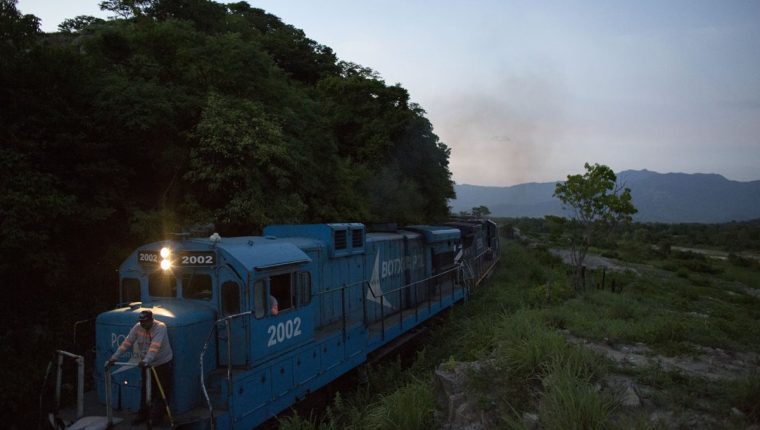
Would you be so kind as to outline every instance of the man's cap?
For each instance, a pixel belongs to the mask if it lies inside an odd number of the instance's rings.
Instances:
[[[153,315],[152,311],[148,310],[144,310],[139,313],[139,321],[148,321],[153,319]]]

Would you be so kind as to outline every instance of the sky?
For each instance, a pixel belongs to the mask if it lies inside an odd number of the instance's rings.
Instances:
[[[261,8],[305,32],[308,37],[333,49],[340,59],[375,69],[389,86],[398,83],[409,91],[411,99],[425,109],[438,137],[451,148],[450,168],[456,183],[503,186],[527,182],[550,182],[583,171],[584,162],[606,164],[616,171],[648,169],[660,172],[717,173],[736,181],[760,180],[760,1],[756,0],[583,0],[547,1],[473,0],[469,1],[421,0],[248,0],[252,6]],[[54,32],[61,21],[79,15],[109,16],[97,8],[98,0],[19,0],[18,10],[41,17],[43,31]]]

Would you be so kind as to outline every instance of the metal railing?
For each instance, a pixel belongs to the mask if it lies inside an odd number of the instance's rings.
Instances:
[[[430,285],[431,281],[441,277],[448,276],[452,278],[451,297],[453,300],[457,285],[464,292],[464,285],[449,275],[460,271],[460,266],[458,265],[439,273],[431,276],[399,287],[388,291],[381,291],[379,295],[375,294],[368,281],[363,281],[373,298],[379,299],[380,309],[381,336],[385,341],[385,297],[398,292],[398,300],[399,328],[403,330],[403,319],[402,292],[406,290],[410,290],[414,292],[413,302],[415,313],[415,323],[419,322],[419,306],[421,302],[418,299],[417,294],[418,288],[412,288],[422,284]],[[442,287],[442,283],[432,283],[437,295],[437,299],[439,306],[442,302],[443,298]],[[425,300],[428,304],[428,312],[432,312],[432,295],[428,287],[427,296]],[[369,326],[370,322],[367,317],[366,304],[365,306],[365,324]]]
[[[165,403],[166,412],[169,419],[171,429],[175,428],[175,424],[164,389],[156,371],[154,366],[148,366],[141,370],[144,374],[144,382],[145,386],[140,389],[145,390],[145,405],[140,404],[140,408],[147,408],[142,412],[147,415],[146,424],[148,430],[152,429],[152,389],[153,379],[155,376],[157,386],[162,397]],[[137,363],[132,360],[127,362],[107,362],[104,366],[105,390],[106,409],[108,428],[112,428],[114,424],[113,409],[111,396],[113,387],[112,385],[111,368],[117,365],[133,367],[137,367]]]
[[[84,367],[85,365],[83,356],[74,354],[63,350],[56,350],[57,360],[57,370],[55,392],[55,409],[56,411],[60,409],[61,399],[62,371],[64,359],[67,358],[75,360],[77,364],[77,413],[76,418],[78,419],[84,416]]]
[[[235,314],[216,320],[209,333],[204,343],[202,351],[200,355],[200,381],[203,394],[208,406],[210,421],[210,427],[212,430],[215,428],[213,404],[212,404],[205,381],[204,359],[210,342],[219,324],[224,324],[227,337],[227,384],[228,398],[232,393],[232,339],[230,322],[234,319],[252,315],[252,311],[243,312]],[[246,335],[246,351],[250,350],[249,346],[250,338]]]

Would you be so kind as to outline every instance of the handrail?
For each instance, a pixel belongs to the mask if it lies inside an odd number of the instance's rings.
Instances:
[[[382,291],[382,295],[381,293],[380,296],[374,294],[374,293],[370,287],[370,292],[374,298],[376,298],[402,290],[406,289],[417,284],[423,283],[457,270],[458,266],[453,267],[445,271],[429,277],[398,287],[398,288],[386,291]],[[365,281],[368,283],[370,281]]]
[[[391,294],[398,292],[399,296],[399,327],[403,327],[403,310],[401,307],[401,292],[419,284],[427,283],[432,280],[441,277],[449,275],[453,272],[457,272],[461,271],[461,262],[442,272],[426,278],[412,282],[391,290],[385,291],[380,290],[379,294],[375,294],[370,281],[362,281],[366,286],[373,298],[380,300],[380,319],[382,338],[385,338],[385,296]],[[437,284],[438,294],[438,298],[439,304],[442,300],[442,291]],[[366,302],[365,301],[364,315],[365,325],[367,322]],[[415,306],[417,305],[417,290],[415,287]],[[418,320],[417,307],[415,307],[415,320]],[[430,298],[427,299],[429,309],[432,302]],[[452,298],[456,288],[452,287]],[[455,285],[460,283],[456,280],[454,280]]]
[[[221,318],[215,321],[204,343],[200,357],[200,379],[202,391],[208,406],[211,430],[215,428],[213,405],[211,402],[205,383],[204,359],[211,339],[216,329],[218,324],[224,323],[227,336],[227,376],[228,394],[231,394],[232,387],[231,385],[232,363],[232,341],[230,323],[233,319],[251,315],[254,311],[246,311]],[[245,342],[249,342],[248,337]]]
[[[77,375],[77,419],[83,417],[84,413],[84,357],[76,354],[61,350],[55,350],[58,357],[55,396],[55,406],[56,410],[60,408],[62,379],[62,370],[64,357],[76,360],[78,370]]]

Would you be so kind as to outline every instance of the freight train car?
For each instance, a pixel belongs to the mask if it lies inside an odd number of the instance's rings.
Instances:
[[[476,278],[476,284],[489,275],[494,267],[494,263],[500,254],[498,228],[497,224],[493,221],[488,219],[472,218],[465,218],[446,223],[446,225],[456,228],[461,232],[462,250],[462,260],[463,269]]]
[[[170,404],[174,422],[191,428],[252,429],[367,360],[369,356],[387,348],[428,319],[463,299],[492,269],[498,259],[498,231],[490,220],[440,226],[416,225],[390,231],[368,232],[363,224],[356,223],[270,226],[258,237],[220,237],[217,233],[205,238],[182,237],[139,246],[119,268],[121,306],[96,317],[96,363],[103,363],[115,352],[143,309],[152,310],[154,317],[167,325],[174,356]],[[140,402],[140,376],[138,370],[127,365],[115,368],[96,366],[94,374],[98,402],[107,404],[109,421],[137,410]],[[122,360],[129,363],[133,353],[127,352]],[[77,415],[84,415],[81,405]]]

